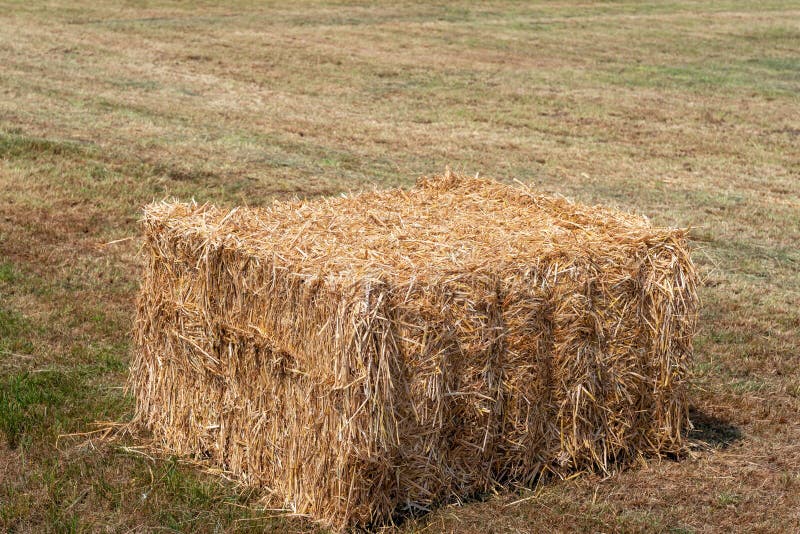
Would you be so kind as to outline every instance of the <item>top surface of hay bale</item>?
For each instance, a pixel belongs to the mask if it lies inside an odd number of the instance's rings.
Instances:
[[[269,256],[272,261],[290,266],[295,274],[343,280],[374,277],[400,284],[410,282],[435,283],[436,279],[459,272],[490,272],[497,273],[554,260],[565,267],[581,259],[596,263],[653,240],[662,240],[671,233],[684,234],[682,230],[653,228],[642,218],[605,208],[580,206],[563,199],[534,194],[527,190],[489,181],[447,175],[421,181],[411,190],[395,189],[313,201],[282,202],[265,209],[237,208],[231,211],[210,206],[158,203],[147,207],[146,218],[162,220],[169,230],[197,237],[256,256]]]

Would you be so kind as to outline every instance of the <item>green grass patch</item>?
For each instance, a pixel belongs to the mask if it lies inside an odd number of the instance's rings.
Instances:
[[[0,132],[0,159],[23,158],[32,159],[36,159],[42,156],[75,156],[83,153],[84,149],[79,143],[67,140],[63,140],[49,139],[4,132]]]
[[[14,283],[18,278],[18,274],[12,263],[5,262],[0,264],[0,283],[4,283],[9,284]]]
[[[717,495],[716,500],[717,504],[723,507],[732,506],[738,504],[740,500],[740,496],[738,494],[730,492],[722,492]]]
[[[686,90],[705,93],[713,91],[740,92],[744,91],[757,93],[766,96],[796,96],[800,85],[800,61],[796,58],[781,58],[759,57],[727,63],[720,63],[628,65],[615,73],[606,75],[605,80],[614,84],[674,90]]]
[[[74,366],[67,370],[55,369],[39,369],[6,374],[0,378],[0,429],[9,448],[26,447],[39,439],[53,443],[60,434],[87,430],[92,423],[101,420],[117,419],[131,408],[131,400],[122,394],[121,390],[101,387],[98,383],[104,373],[120,373],[125,367],[122,362],[106,355],[93,365]]]
[[[70,409],[69,404],[80,398],[88,391],[74,373],[42,370],[34,373],[24,372],[3,377],[0,387],[0,429],[4,433],[8,446],[13,449],[19,446],[25,435],[39,431],[46,426],[55,426],[61,429],[64,425],[64,416]]]
[[[18,312],[0,307],[0,362],[9,359],[19,357],[18,354],[28,355],[33,349],[33,343],[31,337],[35,329],[29,320]]]

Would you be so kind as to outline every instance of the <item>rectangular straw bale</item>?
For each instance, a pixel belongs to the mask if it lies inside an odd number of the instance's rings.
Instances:
[[[504,484],[529,484],[542,472],[562,474],[585,469],[608,470],[639,455],[678,452],[687,422],[686,378],[695,326],[697,279],[688,253],[685,230],[654,228],[640,217],[536,194],[526,188],[449,174],[420,181],[412,190],[393,189],[330,199],[276,203],[268,209],[222,209],[206,205],[160,202],[146,207],[144,219],[148,263],[139,299],[136,354],[130,381],[136,397],[136,420],[150,430],[162,450],[206,460],[247,483],[267,488],[288,506],[336,528],[387,522],[397,512],[426,510],[440,501],[483,493]]]

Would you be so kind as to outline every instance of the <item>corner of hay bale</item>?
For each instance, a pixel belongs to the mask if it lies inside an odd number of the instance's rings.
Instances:
[[[426,510],[439,501],[488,491],[504,484],[529,484],[542,472],[562,474],[585,469],[607,470],[638,455],[679,452],[688,418],[686,384],[696,313],[696,275],[689,257],[685,230],[654,228],[640,218],[612,210],[584,206],[491,181],[448,175],[421,180],[414,189],[369,192],[345,198],[278,203],[267,209],[222,209],[206,205],[161,202],[146,207],[143,221],[148,259],[139,299],[136,332],[137,351],[129,380],[136,397],[136,421],[151,430],[162,450],[206,459],[246,483],[267,487],[293,509],[337,528],[386,522],[397,512]]]

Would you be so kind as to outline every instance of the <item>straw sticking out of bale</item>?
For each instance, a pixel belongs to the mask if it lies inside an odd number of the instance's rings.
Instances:
[[[696,310],[696,275],[688,255],[685,230],[654,228],[640,218],[607,209],[586,207],[490,181],[448,175],[420,181],[411,191],[397,189],[317,201],[275,203],[270,209],[222,209],[207,205],[159,203],[148,206],[143,217],[149,258],[140,296],[137,326],[137,356],[132,366],[131,385],[137,400],[136,421],[152,431],[162,449],[210,461],[247,483],[267,487],[291,507],[336,528],[385,522],[396,512],[426,510],[439,501],[489,491],[503,484],[529,484],[542,472],[562,474],[584,469],[608,470],[639,455],[678,452],[687,420],[686,382]]]

